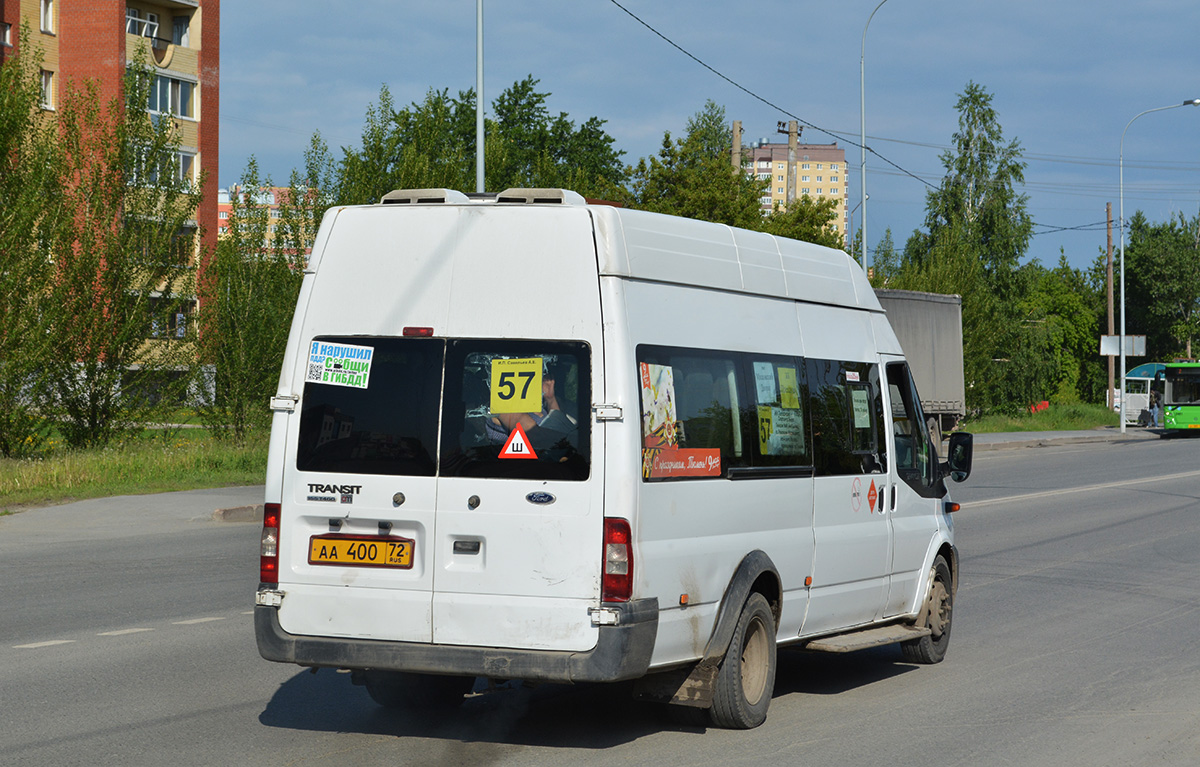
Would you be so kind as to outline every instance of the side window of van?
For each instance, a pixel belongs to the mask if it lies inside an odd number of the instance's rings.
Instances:
[[[753,385],[757,442],[753,462],[754,466],[811,466],[811,452],[804,406],[808,398],[803,363],[793,357],[771,357],[760,355],[747,355]]]
[[[360,337],[320,337],[313,340],[308,350],[296,467],[300,470],[397,475],[432,476],[435,472],[439,402],[445,342],[439,339]]]
[[[743,399],[738,380],[738,365],[734,355],[729,353],[642,346],[638,348],[638,368],[641,386],[642,470],[643,479],[649,481],[723,476],[729,468],[748,465],[747,445],[742,428]]]
[[[806,415],[807,397],[802,360],[787,356],[639,346],[637,355],[641,394],[642,474],[645,481],[722,477],[744,479],[799,475],[811,473],[811,442]]]
[[[817,476],[871,474],[887,472],[886,442],[879,434],[880,424],[884,422],[879,367],[871,363],[810,359],[806,362],[812,411],[814,467]]]
[[[906,363],[888,363],[887,372],[895,446],[897,475],[923,497],[942,497],[946,492],[944,482],[937,474],[937,457],[926,430],[923,411]]]
[[[452,340],[447,357],[440,475],[582,481],[590,474],[590,367],[588,346],[584,343],[501,340]]]

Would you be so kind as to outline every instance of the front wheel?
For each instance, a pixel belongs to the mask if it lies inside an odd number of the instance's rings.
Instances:
[[[715,726],[733,729],[749,729],[760,725],[765,719],[772,695],[776,669],[775,623],[773,614],[767,601],[761,594],[755,593],[750,595],[743,607],[738,623],[715,680],[712,706],[709,712],[710,721]]]
[[[925,605],[917,625],[930,627],[931,635],[901,643],[902,652],[906,660],[913,663],[930,664],[941,662],[945,657],[948,647],[951,632],[954,590],[950,568],[946,560],[942,555],[937,555],[930,572],[931,584]]]

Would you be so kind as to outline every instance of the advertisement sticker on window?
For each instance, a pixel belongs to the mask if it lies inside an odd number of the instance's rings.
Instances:
[[[689,477],[721,476],[720,450],[716,448],[683,449],[679,448],[643,448],[643,479],[659,479]]]
[[[787,409],[799,410],[800,406],[798,375],[796,368],[780,367],[778,373],[782,406]]]
[[[871,427],[869,407],[869,395],[866,389],[856,387],[851,389],[853,411],[854,427],[860,429],[868,429]]]
[[[643,419],[643,457],[642,473],[643,479],[666,479],[692,477],[721,476],[720,448],[679,448],[679,429],[673,367],[653,364],[639,363],[642,393]]]
[[[777,401],[776,392],[775,370],[773,364],[769,362],[759,362],[755,361],[753,366],[758,402],[762,404],[770,404]]]
[[[364,389],[368,387],[373,351],[373,347],[330,343],[315,341],[311,344],[305,381]]]
[[[805,445],[803,421],[798,408],[759,406],[758,410],[759,432],[759,446],[761,455],[802,455],[805,451]]]
[[[676,428],[677,422],[676,401],[672,368],[668,366],[643,363],[639,364],[641,377],[643,413],[643,443],[645,447],[671,447],[677,444]]]

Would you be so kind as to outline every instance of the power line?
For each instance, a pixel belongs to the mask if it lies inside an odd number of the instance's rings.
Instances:
[[[615,0],[610,0],[610,2],[658,37],[721,79],[758,101],[812,129],[841,140],[854,147],[864,148],[864,146],[845,135],[821,127],[809,122],[742,85],[719,71],[679,45]],[[934,189],[937,187],[887,158],[868,146],[864,149],[902,173]]]
[[[899,175],[911,178],[934,190],[940,186],[899,165],[869,146],[865,146],[854,140],[845,133],[824,128],[809,122],[735,81],[678,44],[635,14],[616,0],[610,2],[656,36],[710,72],[747,95],[808,127],[858,148],[864,149],[899,172],[876,171],[886,175]],[[1061,155],[1026,153],[1022,152],[1019,157],[1042,162],[1057,162],[1072,164],[1110,167],[1114,164],[1109,160]],[[1169,164],[1143,163],[1125,163],[1130,167],[1155,170],[1186,171],[1200,169],[1200,163],[1173,162]],[[1050,225],[1033,222],[1033,227],[1045,227],[1045,231],[1032,233],[1036,235],[1072,231],[1098,231],[1096,223],[1069,227]],[[952,146],[880,137],[869,137],[876,140],[944,150],[953,150]],[[1054,185],[1043,182],[1028,182],[1021,185],[1026,188],[1040,188],[1047,193],[1070,194],[1067,192],[1052,192]],[[1075,185],[1083,188],[1096,188],[1092,185]],[[1106,196],[1102,195],[1087,195],[1079,192],[1079,196]],[[1162,191],[1161,185],[1156,185],[1155,191]],[[1058,186],[1068,188],[1073,185],[1062,184]],[[934,178],[944,179],[944,174]],[[1099,222],[1106,226],[1108,222]]]

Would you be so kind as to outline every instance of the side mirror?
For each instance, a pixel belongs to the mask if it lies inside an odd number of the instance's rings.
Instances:
[[[965,481],[971,473],[973,452],[973,435],[969,433],[957,432],[949,436],[948,459],[944,465],[953,481],[960,482]]]

